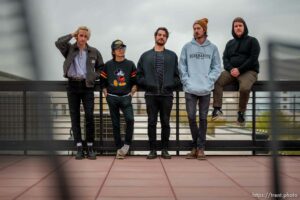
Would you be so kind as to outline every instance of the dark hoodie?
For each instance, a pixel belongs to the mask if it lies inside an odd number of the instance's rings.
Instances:
[[[223,55],[223,59],[224,69],[229,72],[234,68],[238,68],[240,73],[241,74],[247,71],[251,70],[255,71],[259,74],[259,64],[258,59],[260,51],[260,47],[258,42],[256,38],[249,36],[248,35],[248,30],[247,26],[245,22],[242,18],[235,18],[232,24],[232,34],[234,38],[229,41],[226,45]],[[243,35],[239,38],[234,32],[234,22],[240,22],[244,24],[244,31]]]

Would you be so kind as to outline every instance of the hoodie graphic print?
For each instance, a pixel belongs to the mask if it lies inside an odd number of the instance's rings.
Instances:
[[[214,88],[214,84],[221,72],[220,56],[217,47],[208,40],[205,40],[204,44],[200,44],[194,39],[185,45],[182,50],[179,63],[179,70],[181,81],[183,85],[183,89],[185,92],[199,96],[204,96],[209,94]]]

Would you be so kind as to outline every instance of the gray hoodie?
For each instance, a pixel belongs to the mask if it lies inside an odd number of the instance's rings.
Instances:
[[[221,72],[220,56],[217,47],[208,40],[206,39],[204,43],[201,46],[194,38],[192,41],[184,45],[181,54],[179,64],[179,70],[181,81],[183,85],[183,89],[185,92],[199,96],[204,96],[209,94],[214,88],[214,84],[218,78]]]

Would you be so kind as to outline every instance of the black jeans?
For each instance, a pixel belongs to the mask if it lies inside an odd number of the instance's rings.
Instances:
[[[81,130],[80,121],[80,104],[82,100],[82,102],[85,114],[85,118],[86,138],[86,142],[91,143],[95,142],[94,141],[95,134],[94,125],[94,89],[92,88],[87,88],[85,82],[86,81],[70,81],[68,82],[67,93],[70,113],[72,126],[72,129],[74,137],[74,142],[77,143],[82,142]]]
[[[205,96],[197,96],[192,94],[186,93],[185,92],[186,106],[188,116],[189,124],[192,136],[193,139],[192,144],[194,148],[204,148],[205,146],[207,127],[207,117],[209,108],[210,100],[210,94]],[[197,106],[197,102],[198,102],[199,110],[199,126],[197,126],[196,117]]]
[[[156,130],[158,113],[159,111],[162,130],[161,128],[161,139],[162,149],[167,149],[168,147],[170,132],[170,115],[173,103],[173,97],[171,96],[164,96],[146,95],[145,97],[147,110],[148,118],[148,133],[150,148],[150,150],[156,150],[157,146],[156,141],[156,134],[157,136]]]
[[[116,147],[119,149],[123,146],[120,133],[120,110],[123,112],[126,124],[125,144],[130,145],[131,145],[134,127],[134,119],[132,103],[132,98],[130,95],[121,97],[115,96],[107,95],[106,99],[109,107],[111,119],[112,119],[113,131],[114,138]]]

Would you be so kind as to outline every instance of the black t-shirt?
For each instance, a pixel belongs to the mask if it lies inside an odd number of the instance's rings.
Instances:
[[[136,84],[136,67],[134,63],[131,61],[126,59],[123,61],[119,62],[112,60],[108,61],[104,66],[102,72],[101,70],[101,75],[102,83],[103,87],[107,88],[108,93],[118,95],[125,95],[131,92],[131,90],[132,86]]]

